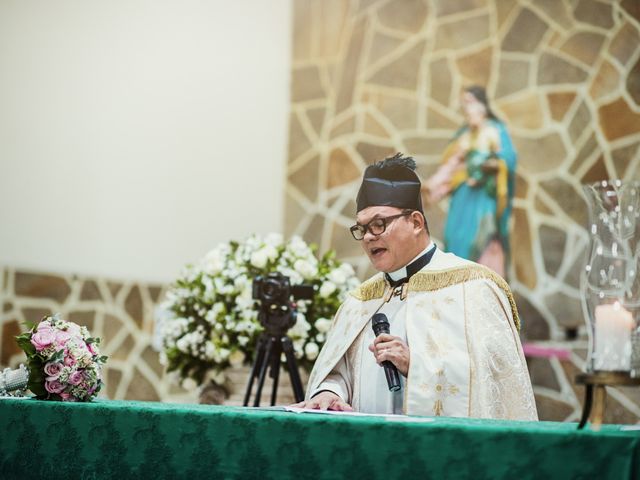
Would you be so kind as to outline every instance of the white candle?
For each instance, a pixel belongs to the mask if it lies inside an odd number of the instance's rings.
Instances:
[[[595,306],[594,370],[615,371],[628,371],[630,367],[631,345],[631,334],[634,324],[632,314],[617,302]]]

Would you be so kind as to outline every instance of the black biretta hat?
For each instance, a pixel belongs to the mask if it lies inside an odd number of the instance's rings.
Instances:
[[[406,209],[416,210],[423,213],[421,194],[421,183],[415,171],[416,164],[412,157],[404,157],[400,152],[396,155],[371,165],[367,167],[357,197],[357,212],[371,206],[391,206]]]

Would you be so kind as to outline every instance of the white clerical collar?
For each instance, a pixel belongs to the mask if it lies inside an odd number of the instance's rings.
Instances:
[[[397,281],[406,277],[407,277],[407,270],[406,265],[398,270],[391,272],[386,273],[393,281]],[[434,247],[434,243],[431,241],[423,251],[422,251],[409,262],[406,264],[409,265],[417,259],[426,254],[430,249]]]

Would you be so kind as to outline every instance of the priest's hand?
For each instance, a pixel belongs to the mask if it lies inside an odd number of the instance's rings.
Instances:
[[[300,402],[292,405],[292,407],[325,410],[348,411],[353,411],[353,408],[347,403],[342,400],[340,396],[331,391],[326,390],[317,394],[309,400]]]
[[[409,347],[403,340],[398,337],[382,333],[376,337],[373,343],[368,348],[374,355],[378,364],[388,360],[395,365],[398,371],[405,377],[407,377],[410,362]]]

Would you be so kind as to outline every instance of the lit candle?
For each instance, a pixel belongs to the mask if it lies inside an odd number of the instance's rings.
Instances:
[[[596,305],[595,312],[594,369],[608,371],[628,371],[630,367],[631,345],[631,334],[634,324],[632,314],[617,302],[610,304]]]

